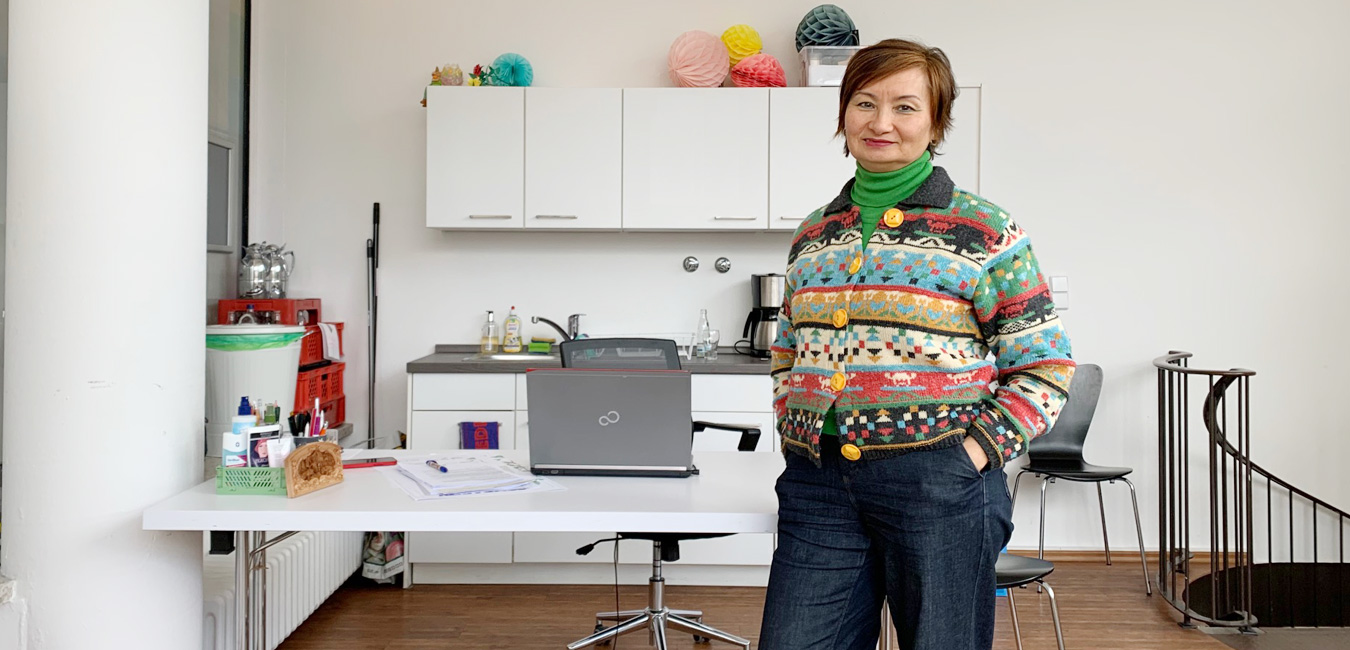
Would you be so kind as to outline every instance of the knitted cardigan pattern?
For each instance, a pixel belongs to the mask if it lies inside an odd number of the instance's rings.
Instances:
[[[789,251],[785,298],[771,355],[775,418],[784,448],[819,461],[822,417],[834,405],[841,443],[856,444],[865,460],[960,444],[964,436],[974,436],[996,468],[1025,452],[1029,441],[1049,429],[1065,403],[1074,368],[1069,343],[1026,233],[999,207],[974,194],[956,188],[944,170],[938,166],[918,190],[887,213],[863,249],[858,208],[851,204],[852,179],[829,205],[814,212],[798,227]]]

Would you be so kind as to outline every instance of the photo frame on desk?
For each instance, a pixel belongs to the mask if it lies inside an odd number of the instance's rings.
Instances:
[[[207,201],[207,252],[233,253],[237,249],[240,227],[242,198],[240,189],[241,163],[237,138],[219,129],[209,128],[208,132],[207,151],[208,164]]]

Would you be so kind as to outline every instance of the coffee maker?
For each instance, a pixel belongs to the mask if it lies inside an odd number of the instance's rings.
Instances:
[[[743,335],[749,342],[749,355],[761,358],[769,358],[770,349],[778,333],[778,316],[783,303],[786,277],[781,274],[753,274],[751,277],[752,305],[744,327]]]

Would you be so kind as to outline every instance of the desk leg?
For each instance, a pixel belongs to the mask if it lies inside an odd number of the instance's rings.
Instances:
[[[238,650],[250,650],[249,635],[250,631],[249,620],[251,605],[249,594],[251,568],[250,563],[251,555],[250,550],[252,533],[247,531],[236,531],[234,548],[235,560],[234,592],[235,596],[234,613],[235,645]]]

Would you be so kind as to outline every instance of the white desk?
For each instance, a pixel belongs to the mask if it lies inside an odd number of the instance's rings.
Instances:
[[[777,501],[773,486],[785,463],[780,454],[724,452],[703,452],[693,456],[701,475],[685,478],[553,477],[567,489],[559,492],[448,498],[432,501],[414,501],[373,468],[346,470],[344,483],[300,497],[216,495],[213,480],[202,483],[149,508],[143,514],[144,530],[197,531],[235,531],[236,635],[243,650],[255,647],[248,641],[265,627],[252,624],[251,617],[261,617],[261,606],[250,596],[260,592],[257,566],[265,566],[265,549],[293,532],[264,541],[264,531],[565,532],[602,532],[627,531],[709,533],[776,533]],[[367,456],[425,455],[421,452],[375,450],[362,453]],[[525,452],[502,451],[501,455],[520,461]],[[471,454],[484,452],[456,451],[449,454]]]

